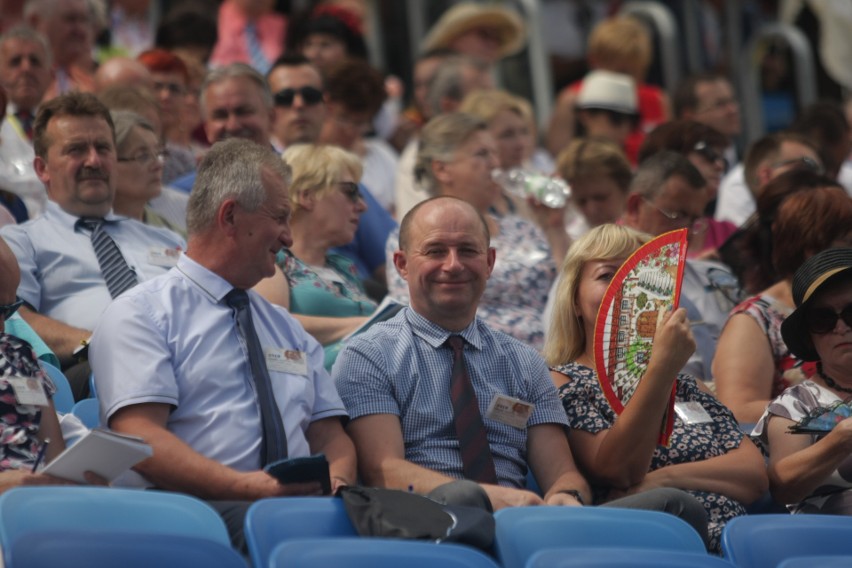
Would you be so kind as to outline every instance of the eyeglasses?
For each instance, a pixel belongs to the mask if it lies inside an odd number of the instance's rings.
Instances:
[[[165,90],[167,90],[169,94],[174,95],[180,95],[185,94],[186,90],[184,86],[171,82],[154,82],[154,91],[159,92]]]
[[[363,199],[360,189],[358,184],[354,182],[338,182],[338,186],[343,194],[354,203],[357,203]]]
[[[679,212],[672,212],[662,208],[657,205],[649,199],[645,197],[641,198],[649,205],[658,211],[658,212],[671,221],[677,223],[682,227],[694,227],[701,217]]]
[[[808,157],[800,157],[796,158],[793,158],[776,162],[771,165],[772,170],[792,165],[796,169],[809,170],[818,174],[824,174],[824,167],[818,162],[812,158]]]
[[[708,145],[705,141],[700,141],[695,144],[692,151],[698,154],[711,163],[721,162],[724,166],[728,165],[724,155]]]
[[[133,156],[125,157],[118,157],[118,162],[134,162],[144,167],[150,165],[155,160],[162,164],[168,156],[168,152],[164,149],[154,153],[147,150],[142,150]]]
[[[18,299],[14,303],[6,305],[0,305],[0,316],[4,319],[10,318],[13,314],[17,312],[20,307],[24,304],[24,300]]]
[[[830,308],[814,308],[807,311],[804,318],[806,326],[809,332],[816,334],[825,334],[834,330],[836,326],[838,319],[842,319],[847,326],[852,328],[852,304],[848,304],[839,311],[836,311]]]
[[[289,107],[293,105],[296,94],[300,96],[304,104],[308,106],[312,106],[320,103],[323,99],[323,94],[321,90],[311,86],[305,86],[298,89],[289,88],[281,90],[274,94],[274,102],[276,106]]]

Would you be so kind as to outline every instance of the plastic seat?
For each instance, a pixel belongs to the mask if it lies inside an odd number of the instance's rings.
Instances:
[[[247,512],[244,531],[250,556],[255,567],[265,567],[269,565],[269,558],[276,546],[287,540],[322,537],[349,537],[358,536],[348,516],[341,499],[329,497],[286,497],[262,499],[252,504]]]
[[[325,568],[337,566],[349,568],[396,568],[402,566],[408,568],[499,568],[494,560],[474,548],[453,544],[441,544],[412,540],[372,538],[341,538],[327,539],[297,539],[285,541],[277,546],[272,552],[269,563],[263,566],[270,568]]]
[[[5,557],[15,540],[25,535],[64,531],[91,532],[109,539],[109,533],[126,533],[183,536],[202,538],[230,547],[230,539],[223,521],[216,511],[199,499],[176,493],[95,487],[68,486],[15,487],[0,495],[0,543]]]
[[[731,564],[719,558],[706,553],[609,547],[605,548],[572,548],[545,549],[533,554],[526,564],[526,568],[695,568],[732,568]]]
[[[80,419],[83,424],[90,429],[98,427],[100,422],[99,413],[99,403],[97,398],[87,398],[79,401],[72,407],[71,413]]]
[[[53,399],[54,405],[57,412],[66,413],[70,413],[74,404],[74,400],[70,385],[67,378],[61,370],[53,365],[44,361],[39,361],[44,371],[53,382],[57,389]]]
[[[779,563],[778,568],[811,568],[818,566],[821,568],[849,568],[852,564],[852,555],[845,556],[803,556],[791,558]]]
[[[29,533],[15,540],[7,554],[6,568],[151,568],[182,568],[193,567],[216,568],[246,568],[246,564],[242,557],[229,546],[204,538],[159,534],[82,532],[67,529],[59,532]]]
[[[514,507],[500,510],[495,513],[496,531],[495,541],[498,558],[503,568],[522,568],[534,553],[548,548],[599,547],[616,547],[669,550],[687,552],[702,553],[706,551],[704,543],[696,531],[685,522],[675,516],[659,512],[630,509],[581,507]]]
[[[785,560],[804,556],[852,556],[852,517],[831,515],[768,515],[761,515],[737,517],[727,523],[722,534],[722,551],[725,558],[740,568],[775,567]]]

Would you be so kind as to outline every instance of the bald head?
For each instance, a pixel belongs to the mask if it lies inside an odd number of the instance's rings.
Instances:
[[[95,75],[95,89],[98,94],[111,87],[144,88],[153,91],[154,85],[153,79],[147,68],[137,60],[125,57],[112,57],[100,65]]]
[[[419,217],[431,217],[435,214],[438,218],[449,209],[460,209],[466,214],[471,214],[478,219],[482,229],[481,236],[484,236],[486,244],[490,246],[490,233],[486,221],[478,211],[466,201],[454,197],[444,196],[438,196],[420,202],[405,215],[400,225],[399,238],[399,248],[406,251],[411,244],[412,226],[420,223]]]

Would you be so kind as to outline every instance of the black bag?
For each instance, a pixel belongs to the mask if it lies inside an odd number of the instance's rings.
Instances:
[[[495,525],[492,514],[480,508],[441,504],[427,497],[414,493],[390,489],[351,486],[341,488],[337,495],[342,498],[348,515],[359,535],[364,536],[427,540],[438,542],[454,542],[466,544],[488,551],[494,541]]]

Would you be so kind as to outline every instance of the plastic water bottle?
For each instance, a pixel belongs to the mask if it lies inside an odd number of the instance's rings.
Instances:
[[[508,170],[494,169],[491,177],[508,192],[523,198],[531,195],[539,202],[550,208],[561,208],[565,206],[567,200],[570,196],[570,187],[561,178],[554,178],[537,173],[516,168]]]

